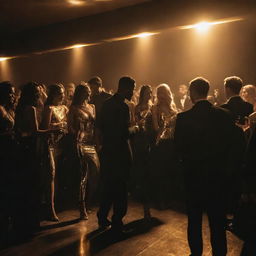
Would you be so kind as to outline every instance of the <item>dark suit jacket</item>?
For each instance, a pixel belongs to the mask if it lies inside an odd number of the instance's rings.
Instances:
[[[116,94],[104,102],[102,109],[99,122],[99,128],[101,132],[103,140],[102,145],[102,162],[101,162],[104,171],[111,175],[117,176],[123,178],[127,178],[129,174],[129,170],[131,166],[131,152],[129,142],[129,135],[130,118],[129,109],[128,105],[124,102],[124,98],[119,95],[120,94]]]
[[[201,191],[216,191],[224,187],[227,176],[226,171],[230,161],[232,152],[231,151],[239,140],[238,136],[241,140],[242,133],[239,133],[240,128],[236,126],[232,120],[228,111],[214,106],[209,102],[205,100],[196,103],[193,108],[185,112],[177,114],[177,118],[174,139],[177,152],[183,164],[185,172],[185,178],[186,186],[189,191],[198,191],[197,195],[202,195]]]
[[[233,96],[235,97],[231,97],[225,104],[221,105],[221,107],[227,109],[231,112],[233,120],[235,121],[240,120],[242,123],[244,119],[244,117],[248,117],[252,112],[253,114],[253,105],[249,103],[244,101],[240,96]]]

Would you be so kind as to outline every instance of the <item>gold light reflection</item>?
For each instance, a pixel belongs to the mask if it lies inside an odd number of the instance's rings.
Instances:
[[[142,32],[144,33],[135,34],[127,36],[114,38],[106,40],[104,41],[107,42],[111,42],[124,40],[138,38],[146,38],[160,33],[158,32]]]
[[[89,254],[89,243],[86,239],[87,230],[86,225],[84,222],[82,226],[81,224],[80,231],[80,236],[79,251],[78,255],[81,256],[88,256]]]
[[[240,17],[236,18],[230,19],[216,21],[212,22],[201,22],[196,24],[190,25],[180,26],[177,28],[182,29],[195,29],[199,32],[204,32],[208,31],[209,28],[215,25],[223,24],[228,23],[240,21],[244,20],[244,18]]]

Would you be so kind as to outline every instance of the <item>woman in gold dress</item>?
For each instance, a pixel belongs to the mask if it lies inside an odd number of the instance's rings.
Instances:
[[[56,165],[62,149],[60,143],[64,133],[67,129],[67,116],[68,110],[66,106],[62,104],[64,97],[64,89],[63,85],[59,84],[53,84],[48,87],[48,96],[46,100],[45,105],[42,116],[42,121],[41,125],[42,129],[52,129],[61,130],[64,132],[58,134],[54,133],[50,133],[46,140],[47,144],[45,144],[44,151],[44,159],[42,160],[43,178],[43,187],[44,193],[46,197],[45,199],[48,206],[48,218],[53,221],[59,221],[55,209],[55,183]]]
[[[91,92],[89,86],[85,85],[78,85],[75,90],[73,99],[68,116],[68,131],[72,138],[73,144],[73,152],[71,153],[74,157],[76,163],[75,165],[77,170],[80,174],[79,204],[80,208],[80,219],[84,220],[88,219],[86,208],[86,198],[88,198],[86,194],[87,189],[88,175],[90,176],[90,170],[94,168],[94,172],[99,170],[99,162],[95,147],[95,136],[94,132],[95,116],[95,106],[92,104],[88,104]]]

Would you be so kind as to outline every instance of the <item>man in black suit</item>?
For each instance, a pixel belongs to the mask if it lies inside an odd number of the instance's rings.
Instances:
[[[224,83],[225,93],[228,100],[225,104],[221,105],[221,107],[226,109],[230,111],[233,121],[238,125],[242,127],[247,124],[245,119],[253,112],[253,105],[243,100],[239,95],[241,89],[243,85],[242,79],[236,76],[233,76],[225,78]],[[229,180],[230,185],[229,196],[229,204],[228,211],[233,214],[238,204],[238,202],[242,192],[242,180],[243,176],[242,169],[243,159],[239,158],[239,155],[243,156],[245,148],[245,141],[243,146],[241,142],[241,147],[237,150],[236,155],[234,158],[232,175]],[[229,223],[232,220],[228,220]]]
[[[99,126],[102,136],[101,165],[102,195],[99,210],[97,215],[99,227],[105,227],[111,225],[107,218],[111,207],[113,206],[112,229],[115,233],[121,233],[123,226],[122,218],[124,217],[127,211],[127,180],[129,176],[129,172],[131,165],[131,153],[129,144],[130,128],[130,121],[129,108],[124,99],[131,100],[135,86],[135,81],[129,77],[122,77],[119,81],[117,93],[103,103],[102,111],[99,122]]]
[[[227,251],[225,227],[225,187],[227,174],[226,173],[230,151],[234,142],[234,137],[233,137],[235,126],[228,111],[214,106],[206,100],[209,89],[209,82],[203,78],[199,77],[191,81],[189,89],[191,99],[194,105],[190,110],[177,114],[177,119],[174,137],[176,148],[184,169],[185,183],[187,204],[188,226],[188,240],[191,252],[191,256],[201,256],[203,251],[202,226],[202,217],[204,209],[208,216],[211,235],[211,239],[212,251],[214,256],[222,256],[226,255]]]
[[[242,125],[245,123],[245,117],[248,117],[252,112],[253,114],[253,105],[249,103],[244,101],[240,96],[239,94],[241,89],[243,85],[242,79],[236,76],[231,76],[224,79],[224,85],[226,97],[228,101],[220,107],[227,109],[231,112],[233,120],[238,123]]]
[[[188,86],[184,84],[181,84],[179,87],[178,93],[179,94],[174,96],[174,101],[179,112],[187,111],[188,110],[192,107],[192,103],[190,97],[188,95]]]

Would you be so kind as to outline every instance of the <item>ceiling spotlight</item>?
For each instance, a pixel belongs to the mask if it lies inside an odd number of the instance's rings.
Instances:
[[[6,61],[7,60],[12,58],[9,57],[0,57],[0,62]]]
[[[197,24],[195,24],[194,28],[200,33],[204,33],[208,31],[209,29],[213,24],[212,24],[208,22],[201,22]]]
[[[143,32],[145,33],[141,33],[133,36],[135,37],[133,38],[144,38],[157,34],[155,33]]]
[[[68,48],[72,49],[76,48],[80,48],[88,46],[87,44],[78,44],[74,45]]]
[[[198,32],[203,33],[207,32],[211,26],[222,24],[234,22],[241,21],[245,19],[242,17],[238,17],[236,18],[232,18],[223,20],[219,20],[211,22],[202,22],[195,24],[182,26],[176,27],[179,29],[196,29]]]
[[[84,5],[86,2],[83,0],[67,0],[68,3],[75,6]]]

